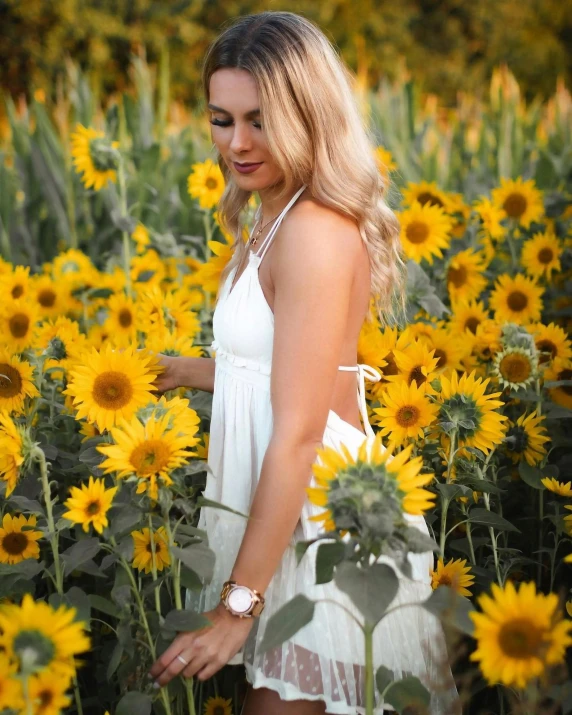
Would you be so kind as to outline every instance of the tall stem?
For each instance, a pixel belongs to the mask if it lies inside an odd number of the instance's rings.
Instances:
[[[49,532],[49,539],[53,555],[54,563],[55,583],[58,594],[63,595],[63,573],[59,553],[58,540],[53,513],[49,481],[47,464],[43,450],[39,447],[35,446],[32,451],[32,459],[39,464],[42,488],[46,508],[46,512]]]
[[[126,280],[126,292],[128,297],[132,298],[132,290],[130,270],[131,251],[130,250],[130,238],[127,230],[122,230],[122,248],[124,268]],[[119,161],[118,172],[119,195],[121,214],[122,218],[126,220],[128,215],[127,208],[127,201],[124,162],[122,154]]]
[[[156,549],[151,512],[148,513],[149,534],[151,550],[151,554],[152,576],[155,584],[157,581],[157,572]],[[158,586],[154,586],[155,605],[156,611],[161,619],[161,611],[160,598]]]
[[[443,496],[442,499],[441,517],[440,532],[440,540],[439,544],[441,552],[441,557],[445,559],[446,528],[446,526],[448,509],[450,501],[447,497]]]
[[[366,715],[374,715],[375,697],[374,666],[373,659],[373,634],[375,626],[371,625],[366,622],[363,627],[365,643],[365,691]]]
[[[539,590],[541,586],[543,555],[542,549],[543,545],[543,524],[544,514],[543,501],[544,489],[538,490],[539,498],[539,521],[538,538],[539,560],[537,566],[537,587]]]

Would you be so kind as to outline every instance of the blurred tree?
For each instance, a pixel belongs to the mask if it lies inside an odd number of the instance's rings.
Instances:
[[[493,68],[505,61],[516,75],[527,100],[538,94],[546,97],[553,92],[557,76],[562,75],[569,86],[572,78],[572,0],[400,0],[281,0],[280,4],[272,0],[60,0],[0,0],[0,85],[12,94],[28,92],[32,86],[52,87],[65,70],[66,55],[93,71],[93,82],[105,93],[125,87],[130,54],[145,45],[148,61],[155,63],[165,42],[170,50],[173,92],[176,97],[192,102],[197,96],[201,60],[208,45],[225,24],[237,16],[264,10],[293,10],[317,22],[339,48],[346,62],[373,87],[383,75],[392,79],[405,64],[426,91],[435,92],[451,103],[457,90],[476,92],[487,83]]]

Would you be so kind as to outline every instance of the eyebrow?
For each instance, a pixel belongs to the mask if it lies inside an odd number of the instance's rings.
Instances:
[[[213,111],[220,112],[229,115],[232,114],[226,110],[215,105],[209,103],[207,108]],[[260,109],[259,108],[248,111],[245,115],[245,117],[252,117],[260,114]]]

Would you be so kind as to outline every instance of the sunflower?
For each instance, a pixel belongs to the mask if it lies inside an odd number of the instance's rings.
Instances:
[[[159,288],[161,283],[164,279],[166,274],[165,264],[155,249],[149,249],[143,254],[132,257],[130,265],[130,275],[133,287],[138,295],[144,295],[151,289],[155,287]]]
[[[232,715],[232,701],[228,699],[225,699],[220,696],[211,697],[205,702],[203,715]]]
[[[27,298],[30,292],[30,286],[31,280],[29,275],[30,267],[16,266],[10,271],[0,275],[0,294],[5,298],[15,300],[23,298]]]
[[[149,230],[140,221],[136,226],[131,235],[132,238],[136,245],[136,250],[138,254],[144,253],[150,242]]]
[[[414,381],[408,385],[404,380],[388,386],[382,397],[383,408],[373,408],[373,413],[379,416],[378,423],[382,429],[381,432],[382,436],[390,435],[390,440],[398,444],[402,444],[409,438],[422,438],[424,434],[424,428],[435,421],[438,407],[425,396],[425,390]]]
[[[74,656],[89,649],[90,645],[89,639],[83,631],[85,624],[76,620],[76,609],[62,605],[56,610],[46,603],[41,601],[35,602],[30,594],[25,594],[21,605],[9,604],[0,609],[0,645],[12,659],[21,662],[21,658],[25,658],[27,666],[36,670],[49,669],[51,673],[72,678],[75,673]]]
[[[541,482],[545,488],[554,493],[560,496],[567,497],[572,497],[572,482],[561,483],[556,478],[541,478]]]
[[[475,252],[471,249],[467,249],[456,254],[451,258],[448,264],[446,276],[447,285],[451,301],[461,300],[476,300],[485,288],[487,283],[486,279],[483,274],[485,267],[482,256]]]
[[[116,183],[117,179],[117,171],[120,159],[117,150],[119,146],[119,142],[110,142],[106,137],[104,132],[85,127],[78,123],[71,137],[71,154],[76,170],[83,174],[82,181],[86,188],[93,187],[96,192],[105,187],[108,181]]]
[[[139,480],[137,493],[148,492],[150,499],[158,500],[158,479],[165,487],[173,484],[170,472],[188,462],[189,457],[197,455],[187,449],[190,442],[194,444],[198,440],[191,440],[188,434],[179,432],[175,421],[173,430],[172,415],[168,412],[160,417],[151,416],[143,423],[136,417],[129,422],[124,422],[118,427],[112,428],[111,433],[114,443],[98,445],[97,450],[108,457],[100,466],[106,475],[116,471],[118,479],[134,477]]]
[[[560,257],[562,253],[562,248],[556,236],[551,232],[533,234],[532,238],[524,243],[521,256],[521,261],[528,274],[536,278],[544,277],[550,279],[552,271],[559,271],[561,267],[560,261]]]
[[[502,325],[491,319],[486,319],[477,325],[472,344],[472,353],[482,361],[487,362],[493,359],[502,348]]]
[[[371,385],[369,393],[373,399],[379,399],[381,395],[387,386],[389,376],[398,374],[398,369],[395,361],[393,352],[396,348],[403,349],[409,344],[410,340],[400,335],[397,329],[388,327],[382,332],[376,321],[372,323],[364,321],[358,337],[358,361],[370,365],[382,375],[382,379],[378,382]]]
[[[553,323],[546,325],[540,323],[536,323],[526,327],[534,336],[536,348],[539,354],[539,363],[542,365],[558,360],[564,361],[569,360],[572,356],[572,346],[567,334],[564,329]]]
[[[501,222],[505,217],[505,212],[501,209],[494,205],[490,199],[486,197],[482,197],[473,203],[473,208],[480,220],[482,229],[486,237],[498,240],[503,238],[505,233],[505,228]]]
[[[426,339],[429,349],[434,349],[434,356],[437,360],[436,372],[441,373],[457,369],[462,369],[461,364],[462,359],[468,354],[471,346],[463,342],[461,338],[445,328],[434,328]]]
[[[424,258],[432,265],[434,256],[439,258],[443,256],[442,250],[448,248],[451,238],[452,220],[440,207],[429,204],[422,205],[415,200],[411,207],[398,214],[401,227],[401,241],[406,257],[420,263]]]
[[[0,527],[0,563],[11,564],[19,563],[24,560],[30,558],[38,559],[40,553],[37,541],[43,537],[43,532],[31,530],[30,527],[36,527],[36,516],[33,515],[28,518],[22,515],[16,516],[5,514],[2,521],[2,527]],[[24,531],[24,527],[29,527],[25,530]]]
[[[528,415],[524,413],[514,422],[509,423],[506,442],[506,447],[509,456],[515,464],[525,459],[529,464],[533,466],[541,461],[546,453],[546,449],[543,444],[550,440],[543,423],[544,419],[544,415],[539,415],[536,409]]]
[[[222,272],[225,269],[233,255],[233,251],[231,245],[225,244],[215,240],[206,242],[213,254],[205,263],[199,264],[189,276],[185,278],[185,285],[193,286],[195,285],[200,286],[207,292],[214,294],[218,291],[220,285]]]
[[[65,316],[59,316],[54,320],[47,320],[37,327],[34,338],[33,345],[36,349],[44,353],[47,359],[44,365],[44,372],[53,368],[62,368],[62,370],[53,372],[51,377],[63,376],[63,371],[68,370],[79,362],[88,346],[88,342],[85,336],[81,333],[77,322]]]
[[[148,369],[149,358],[143,358],[131,348],[116,353],[107,342],[101,352],[94,349],[83,354],[83,365],[77,365],[70,371],[67,389],[62,392],[74,397],[74,405],[77,409],[77,419],[87,418],[91,422],[96,423],[99,430],[109,429],[123,418],[130,419],[138,408],[148,403],[152,398],[152,386],[155,376]]]
[[[393,159],[391,152],[381,145],[375,148],[375,159],[378,168],[383,177],[387,180],[389,176],[389,173],[396,170],[397,166]]]
[[[476,378],[474,371],[470,375],[464,374],[460,377],[454,371],[449,378],[444,375],[440,376],[441,387],[439,397],[440,405],[439,420],[447,422],[453,422],[458,431],[459,447],[474,447],[486,453],[495,449],[502,440],[506,430],[506,423],[507,418],[496,410],[504,405],[500,400],[494,399],[500,396],[499,392],[488,394],[484,393],[491,379]]]
[[[365,491],[367,496],[374,489],[378,501],[397,502],[401,510],[411,515],[420,515],[433,506],[435,495],[422,487],[432,481],[434,475],[429,473],[420,474],[423,465],[421,456],[410,459],[412,445],[407,446],[394,457],[392,449],[386,449],[381,442],[381,436],[379,432],[372,441],[364,440],[361,445],[355,458],[351,454],[345,444],[341,444],[339,450],[327,447],[317,449],[317,459],[312,468],[316,486],[306,488],[309,500],[312,504],[322,507],[328,507],[326,511],[311,517],[310,520],[324,522],[325,531],[334,531],[340,521],[345,522],[347,515],[347,507],[334,492],[341,491],[346,499],[352,496],[352,486],[357,486],[357,493],[354,501],[361,501]],[[371,506],[368,500],[361,506],[366,512]],[[361,478],[362,469],[365,473]]]
[[[182,335],[178,335],[171,333],[167,333],[163,335],[155,333],[146,338],[145,345],[150,351],[170,356],[199,357],[204,357],[203,349],[199,346],[194,346],[192,338]]]
[[[7,709],[13,712],[21,712],[25,706],[22,696],[22,686],[17,674],[17,664],[10,661],[5,653],[0,652],[0,713]]]
[[[435,182],[420,181],[420,183],[408,182],[408,188],[402,190],[404,205],[411,207],[416,202],[423,206],[435,206],[448,213],[452,213],[452,203],[447,193],[439,188]]]
[[[464,333],[465,338],[467,333],[475,335],[479,325],[489,319],[488,312],[483,303],[475,301],[469,301],[459,300],[452,305],[453,314],[450,319],[450,326],[451,330],[462,335]]]
[[[70,491],[71,496],[63,504],[70,510],[61,515],[75,524],[81,524],[84,532],[88,531],[91,524],[100,535],[108,524],[107,511],[111,508],[111,503],[118,487],[106,489],[104,479],[95,479],[90,475],[88,484],[83,483],[80,488],[71,486]]]
[[[557,361],[546,371],[544,376],[546,381],[553,382],[568,382],[572,381],[572,361],[567,360],[565,361]],[[572,409],[572,386],[569,384],[564,384],[556,387],[549,388],[548,392],[551,400],[555,403],[568,409]]]
[[[571,515],[564,517],[564,519],[563,519],[566,532],[569,536],[572,536],[572,515]],[[570,510],[572,510],[572,505],[565,505],[564,508]]]
[[[553,593],[546,595],[536,592],[535,582],[521,583],[518,593],[512,581],[507,581],[503,589],[497,583],[492,584],[492,597],[484,593],[477,599],[482,612],[473,611],[468,614],[475,624],[474,635],[477,641],[477,648],[470,656],[470,660],[479,662],[481,671],[490,685],[499,682],[509,687],[524,688],[530,680],[541,675],[547,666],[563,661],[566,649],[572,642],[570,634],[572,623],[563,620],[559,612],[558,596]]]
[[[430,575],[432,579],[431,585],[433,589],[443,585],[447,585],[460,595],[468,597],[472,595],[468,587],[472,586],[475,578],[471,573],[471,567],[466,565],[467,561],[460,559],[455,560],[451,559],[446,565],[441,557],[439,558],[436,569],[430,571]]]
[[[217,205],[223,194],[225,186],[224,178],[219,166],[209,159],[204,162],[192,164],[191,171],[188,177],[188,192],[191,198],[198,199],[200,207],[204,209],[211,209]]]
[[[504,178],[500,178],[501,186],[492,190],[492,200],[495,205],[503,210],[507,217],[524,228],[529,228],[531,223],[541,221],[544,214],[543,197],[541,191],[537,189],[533,179],[524,181],[520,178],[515,180]]]
[[[34,369],[29,363],[12,354],[0,346],[0,410],[9,413],[13,412],[22,413],[26,397],[34,398],[40,395],[32,379]]]
[[[498,279],[489,301],[490,308],[494,311],[496,320],[500,322],[510,322],[522,324],[540,320],[540,316],[543,305],[542,300],[543,289],[536,284],[534,280],[518,274],[513,278],[508,274],[501,274]]]
[[[52,672],[49,670],[45,669],[30,677],[28,684],[30,701],[34,704],[33,715],[59,715],[71,702],[71,698],[65,694],[70,686],[70,679],[67,675]]]
[[[435,392],[430,383],[437,375],[437,367],[439,359],[434,356],[435,351],[430,349],[424,342],[417,340],[409,344],[406,350],[394,350],[394,357],[398,370],[398,374],[387,378],[391,382],[396,382],[404,380],[409,384],[416,383],[418,387],[422,387],[423,391],[427,393]]]
[[[76,249],[69,249],[55,257],[52,263],[52,271],[53,277],[56,282],[63,278],[72,278],[87,277],[92,275],[95,268],[89,257],[82,252]]]
[[[201,326],[197,313],[191,309],[189,293],[186,289],[180,289],[164,293],[157,286],[146,292],[141,298],[139,306],[141,329],[150,335],[157,335],[164,338],[170,333],[177,335],[183,335],[192,339],[200,330]]]
[[[152,548],[149,528],[144,528],[140,531],[136,531],[130,532],[134,542],[134,548],[133,567],[148,574],[152,571]],[[153,532],[153,538],[155,554],[155,562],[157,571],[161,571],[170,565],[171,560],[165,527],[161,526]]]
[[[3,305],[0,309],[0,343],[6,344],[9,348],[15,352],[21,352],[31,345],[33,337],[33,333],[39,314],[38,307],[28,300],[20,299],[15,300],[3,301]]]
[[[494,361],[493,374],[498,380],[500,384],[503,388],[509,388],[515,390],[523,389],[530,385],[537,376],[538,364],[537,357],[522,347],[507,347],[506,349],[498,353]]]
[[[125,347],[136,342],[138,325],[137,316],[137,311],[135,303],[132,299],[124,294],[110,296],[106,306],[108,316],[104,323],[103,327],[108,333],[114,345]]]
[[[64,293],[59,285],[48,275],[34,276],[31,289],[32,300],[37,304],[40,316],[43,318],[54,318],[59,315],[65,313],[70,308],[70,303],[65,301]]]
[[[24,456],[24,441],[23,433],[7,414],[0,412],[0,481],[7,482],[6,497],[10,496],[18,481],[20,474],[20,470],[25,461]]]

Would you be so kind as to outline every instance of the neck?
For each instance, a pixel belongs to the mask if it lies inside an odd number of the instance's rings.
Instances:
[[[280,193],[283,189],[282,185],[278,185],[262,189],[257,192],[259,196],[261,205],[261,211],[265,222],[269,221],[276,216],[280,214],[290,201],[296,192],[295,190],[286,196]]]

